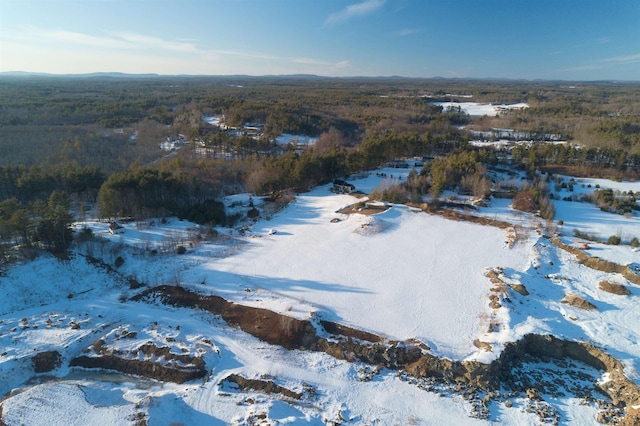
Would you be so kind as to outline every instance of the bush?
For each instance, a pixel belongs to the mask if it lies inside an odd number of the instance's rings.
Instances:
[[[613,235],[608,238],[607,243],[611,245],[618,245],[621,243],[621,239],[620,236],[616,235]]]
[[[177,247],[177,254],[181,255],[186,253],[186,248],[183,246],[181,245]]]
[[[79,243],[82,243],[87,242],[93,240],[94,236],[93,230],[87,227],[83,227],[78,233],[76,238]]]
[[[260,215],[259,211],[257,208],[253,207],[247,212],[247,217],[251,219],[258,218]]]
[[[36,373],[42,373],[51,371],[61,366],[62,362],[61,354],[57,351],[47,351],[38,353],[33,356],[32,361],[33,368]]]
[[[186,219],[192,222],[202,225],[208,224],[213,225],[218,225],[225,224],[227,220],[223,202],[213,200],[208,200],[201,203],[188,206],[181,209],[178,213],[179,219]]]
[[[640,246],[640,242],[638,238],[636,237],[634,237],[631,241],[630,243],[632,247],[636,248]]]
[[[560,226],[562,226],[564,224],[563,220],[560,220],[556,223]]]
[[[531,213],[536,211],[536,205],[533,191],[529,189],[525,189],[527,190],[520,191],[514,198],[512,206],[514,209],[522,211]]]
[[[594,241],[598,241],[598,239],[595,235],[586,233],[581,231],[575,228],[573,233],[575,237],[587,240]]]
[[[117,268],[121,267],[125,262],[125,259],[121,256],[119,256],[115,259],[114,266]]]

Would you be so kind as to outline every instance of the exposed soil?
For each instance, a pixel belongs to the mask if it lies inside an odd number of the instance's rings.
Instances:
[[[224,379],[220,384],[227,384],[231,383],[238,387],[240,390],[249,389],[270,394],[279,394],[292,399],[299,400],[302,398],[303,394],[291,390],[278,385],[269,380],[248,379],[236,374],[231,374]]]
[[[119,371],[126,374],[137,375],[163,381],[168,381],[178,383],[182,383],[193,380],[203,378],[207,372],[203,363],[201,368],[182,369],[172,368],[153,361],[146,360],[142,361],[130,359],[126,359],[113,355],[108,354],[97,357],[80,356],[71,360],[69,365],[73,367],[94,368]]]
[[[338,213],[345,214],[353,214],[372,215],[381,213],[387,211],[390,207],[389,205],[377,203],[372,203],[364,202],[366,203],[359,202],[346,207],[338,211]]]
[[[566,294],[561,303],[567,304],[571,306],[586,310],[597,310],[597,306],[596,306],[590,302],[579,296],[574,294]]]
[[[620,274],[633,284],[640,285],[640,275],[636,274],[628,265],[622,265],[596,257],[590,256],[580,249],[564,243],[557,238],[551,238],[550,241],[557,246],[575,255],[577,259],[578,263],[582,264],[592,269],[604,272]]]
[[[487,225],[496,227],[500,229],[508,229],[513,228],[512,224],[508,222],[496,220],[480,216],[476,216],[445,208],[433,206],[427,206],[422,210],[428,213],[439,215],[450,220],[465,221],[482,225]]]
[[[614,294],[619,295],[628,295],[632,293],[626,286],[619,284],[613,283],[605,280],[599,281],[599,288],[604,291]]]

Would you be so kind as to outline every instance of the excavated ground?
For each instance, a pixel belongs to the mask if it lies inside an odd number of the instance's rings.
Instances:
[[[488,404],[492,400],[504,400],[505,396],[525,395],[532,401],[531,410],[547,421],[557,415],[552,407],[543,401],[541,394],[557,393],[553,385],[541,379],[541,375],[532,374],[523,379],[523,362],[549,362],[560,371],[566,367],[566,361],[571,360],[609,374],[609,381],[600,385],[594,380],[587,380],[588,388],[574,389],[575,396],[597,401],[602,410],[599,419],[605,424],[635,424],[637,413],[632,407],[640,404],[640,388],[624,376],[624,368],[621,362],[594,345],[564,340],[550,335],[527,335],[517,342],[507,344],[500,357],[489,365],[472,361],[458,362],[429,354],[429,348],[412,342],[388,342],[380,336],[328,321],[321,321],[318,330],[311,321],[297,319],[265,309],[245,306],[230,302],[218,296],[202,295],[178,286],[160,286],[146,290],[133,298],[138,301],[153,302],[194,309],[202,309],[222,317],[227,323],[271,344],[293,349],[324,352],[338,359],[361,362],[375,366],[377,371],[383,367],[398,371],[401,378],[415,383],[426,390],[441,389],[462,394],[474,407],[474,416],[481,418],[489,418]],[[255,388],[260,384],[247,382],[233,377],[233,382],[243,387]],[[105,367],[114,368],[110,358],[105,358]],[[329,333],[329,338],[320,337]]]

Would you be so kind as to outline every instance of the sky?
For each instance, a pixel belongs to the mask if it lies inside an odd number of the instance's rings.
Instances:
[[[0,71],[20,71],[71,74],[103,72],[209,75],[255,75],[314,74],[325,76],[378,76],[596,80],[640,80],[640,0],[123,0],[0,0]]]

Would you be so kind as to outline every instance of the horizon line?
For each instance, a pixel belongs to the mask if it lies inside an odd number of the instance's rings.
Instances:
[[[418,80],[467,80],[510,81],[545,82],[578,82],[582,83],[597,82],[640,83],[640,79],[636,80],[606,79],[585,80],[573,79],[544,79],[538,78],[534,79],[521,77],[522,78],[496,77],[445,77],[441,76],[423,77],[413,77],[398,75],[389,75],[367,76],[362,75],[344,76],[333,76],[314,74],[299,73],[283,74],[264,74],[260,75],[254,74],[162,74],[150,72],[148,73],[131,73],[116,71],[99,71],[84,73],[57,73],[30,71],[14,70],[9,71],[0,71],[0,76],[12,76],[17,77],[21,76],[76,77],[118,76],[123,77],[147,77],[170,78],[181,77],[185,78],[194,77],[209,77],[228,78],[232,77],[236,78],[240,77],[247,78],[267,78],[300,77],[330,79],[395,79]]]

